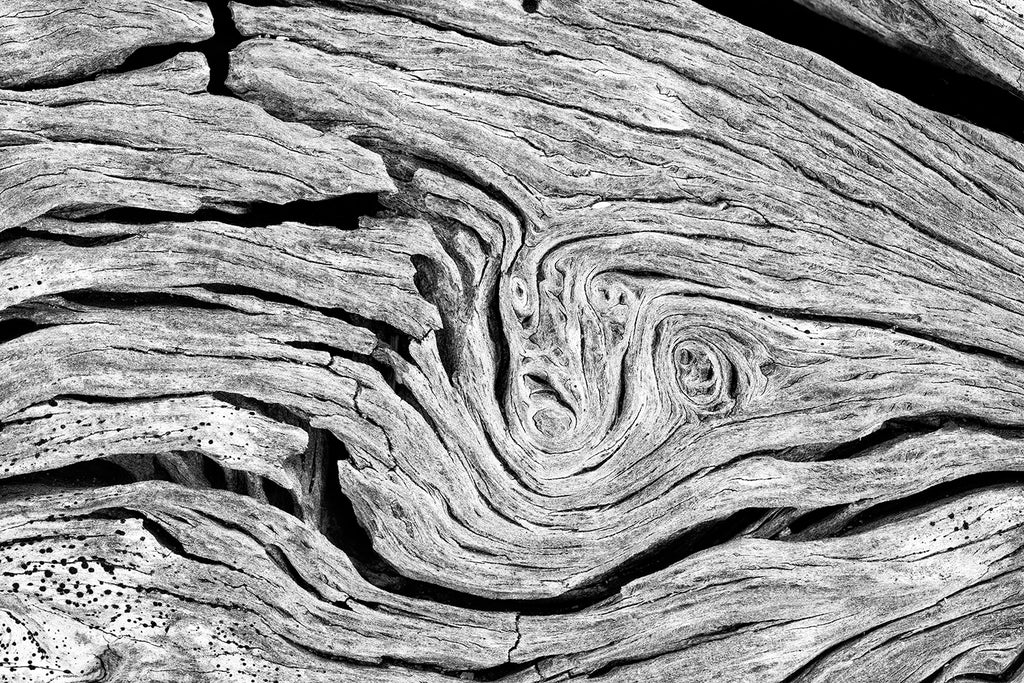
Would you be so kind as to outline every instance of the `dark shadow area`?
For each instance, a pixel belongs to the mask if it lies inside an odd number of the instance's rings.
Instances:
[[[58,243],[78,247],[87,247],[102,246],[126,240],[132,237],[132,235],[116,235],[87,236],[28,229],[24,227],[17,227],[5,230],[0,235],[0,262],[5,257],[18,254],[15,250],[20,240],[37,240]]]
[[[229,66],[229,53],[243,40],[235,25],[228,4],[228,0],[210,0],[208,3],[213,19],[215,35],[201,44],[201,49],[208,61],[211,73],[208,90],[211,94],[233,96],[225,84]]]
[[[0,320],[0,344],[6,343],[35,331],[45,328],[30,319],[18,318],[11,318],[4,320]]]
[[[204,55],[209,65],[210,75],[207,91],[212,94],[227,96],[234,96],[225,84],[229,66],[229,52],[242,42],[242,37],[235,26],[227,0],[210,0],[208,4],[213,18],[214,34],[210,39],[194,43],[175,43],[142,47],[134,51],[114,72],[125,72],[154,66],[166,61],[180,53],[189,51],[200,52]]]
[[[141,308],[162,307],[185,308],[208,310],[235,310],[228,306],[195,298],[187,295],[164,292],[143,291],[133,292],[120,292],[89,289],[81,289],[61,293],[61,298],[71,303],[98,308],[112,308],[128,310]]]
[[[894,446],[902,441],[944,429],[964,428],[998,433],[1008,436],[1024,437],[1024,430],[1016,425],[1006,426],[993,424],[964,415],[947,413],[895,418],[883,421],[875,430],[861,437],[836,445],[825,443],[815,443],[778,449],[754,451],[743,458],[766,457],[793,462],[803,462],[816,461],[820,462],[835,461],[860,457],[882,446]]]
[[[820,15],[790,0],[755,1],[743,0],[695,0],[700,5],[784,42],[811,50],[861,77],[929,109],[961,119],[1024,142],[1024,100],[990,83],[886,45],[868,36]]]
[[[202,469],[202,475],[212,488],[222,490],[226,490],[228,487],[226,470],[218,462],[207,456],[201,455]]]
[[[207,91],[212,94],[234,97],[225,84],[229,63],[229,53],[242,41],[242,37],[235,26],[230,11],[227,0],[209,0],[208,4],[213,20],[214,34],[211,38],[197,42],[177,42],[155,45],[146,45],[135,50],[119,65],[89,75],[68,79],[51,78],[40,82],[34,82],[21,86],[9,86],[6,90],[23,91],[56,88],[91,81],[107,73],[123,73],[156,66],[184,52],[202,52],[209,66],[210,74]]]
[[[849,508],[849,504],[838,504],[829,506],[822,507],[796,517],[787,527],[791,535],[796,535],[818,525],[841,516],[843,512]]]
[[[156,45],[148,45],[137,49],[117,67],[111,71],[114,73],[123,73],[152,67],[160,64],[184,52],[201,52],[205,41],[197,43],[180,42]]]
[[[259,477],[260,482],[263,494],[271,505],[301,520],[303,519],[303,515],[297,504],[294,493],[293,493],[270,479],[265,477]]]
[[[842,530],[841,535],[848,535],[863,532],[887,523],[897,516],[909,516],[932,509],[948,502],[982,490],[1006,487],[1024,487],[1024,472],[1010,471],[989,471],[963,477],[934,486],[909,496],[881,503],[871,507],[852,518]],[[968,525],[965,530],[969,529],[969,520],[960,520],[967,521]]]
[[[213,221],[247,227],[265,227],[287,222],[292,222],[316,226],[328,226],[343,229],[356,229],[361,216],[376,216],[382,208],[376,193],[355,193],[322,200],[299,200],[283,204],[256,202],[239,206],[237,211],[208,208],[194,213],[179,213],[131,207],[112,209],[87,216],[82,222],[110,222],[142,225],[163,222],[180,222]]]
[[[33,487],[94,488],[130,484],[136,481],[135,476],[124,468],[105,459],[100,458],[76,463],[58,468],[5,478],[1,481],[4,488],[13,487]]]

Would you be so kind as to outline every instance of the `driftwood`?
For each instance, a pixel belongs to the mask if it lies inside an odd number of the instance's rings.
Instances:
[[[1011,681],[1024,670],[1024,191],[1024,138],[923,106],[707,2],[328,0],[256,4],[157,0],[93,3],[12,0],[0,10],[0,681],[778,681]],[[1024,6],[1004,1],[801,0],[801,4],[900,49],[1020,95]]]
[[[987,0],[983,2],[961,3],[954,0],[846,0],[798,0],[801,4],[898,48],[903,49],[927,59],[949,65],[959,70],[989,81],[1018,95],[1024,94],[1024,6],[1020,2]]]

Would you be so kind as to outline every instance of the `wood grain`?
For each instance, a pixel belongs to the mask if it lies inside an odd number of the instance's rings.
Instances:
[[[205,60],[199,53],[186,53],[155,67],[57,88],[3,93],[2,120],[4,159],[0,172],[0,230],[13,227],[53,210],[64,215],[85,215],[121,206],[188,214],[207,207],[236,212],[245,203],[326,199],[356,192],[372,192],[392,188],[379,160],[342,138],[321,134],[305,126],[281,123],[256,107],[205,92],[209,76]]]
[[[94,0],[87,5],[69,0],[17,0],[0,7],[0,87],[5,88],[45,85],[72,81],[117,67],[136,51],[144,48],[180,43],[198,43],[214,36],[213,18],[206,4],[190,0],[133,0],[125,1]]]
[[[694,2],[372,0],[229,5],[236,36],[224,34],[222,6],[155,0],[140,8],[31,6],[2,14],[0,53],[28,43],[36,57],[0,71],[0,584],[0,681],[778,681],[980,682],[1021,677],[1024,438],[1024,143],[913,102],[829,61]],[[810,9],[1013,90],[1013,19],[979,28],[974,15],[1009,8],[914,3],[900,17],[931,16],[928,30],[870,23],[895,11],[883,0],[840,5],[808,0]],[[126,23],[126,27],[80,47],[75,24]],[[210,56],[231,54],[223,87],[197,44]],[[157,64],[136,66],[128,55],[162,44]],[[957,47],[940,36],[962,29]]]
[[[851,2],[835,2],[831,0],[798,0],[801,4],[891,45],[994,83],[1019,96],[1024,96],[1024,6],[1013,0],[979,0],[969,3],[961,3],[950,0],[913,0],[909,2],[898,2],[891,0],[855,0]]]

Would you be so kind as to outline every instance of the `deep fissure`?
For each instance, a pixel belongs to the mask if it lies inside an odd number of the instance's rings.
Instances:
[[[382,209],[377,193],[354,193],[320,200],[298,200],[282,204],[266,202],[254,202],[229,208],[205,208],[193,213],[179,213],[140,208],[118,208],[96,213],[84,218],[81,222],[102,223],[110,222],[134,225],[143,225],[167,222],[188,222],[213,221],[243,227],[267,227],[289,222],[351,230],[358,228],[360,217],[375,217]]]
[[[883,88],[895,92],[924,107],[1008,136],[1024,142],[1024,100],[988,82],[892,47],[802,6],[792,0],[772,0],[768,2],[751,2],[747,0],[694,0],[698,4],[781,41],[804,48]]]

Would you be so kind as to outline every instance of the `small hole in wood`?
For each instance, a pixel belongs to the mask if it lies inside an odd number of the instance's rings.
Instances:
[[[523,9],[528,13],[534,13],[538,10],[539,4],[539,0],[523,0],[522,5]]]

